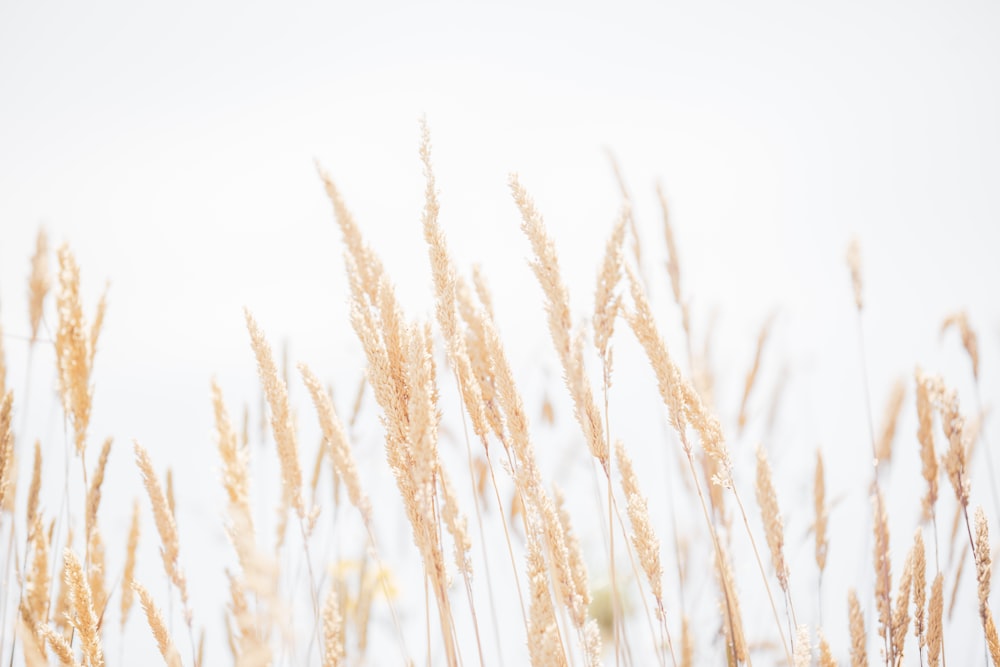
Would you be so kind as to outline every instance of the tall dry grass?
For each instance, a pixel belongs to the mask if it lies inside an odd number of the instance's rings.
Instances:
[[[299,363],[296,377],[268,343],[277,323],[259,321],[246,308],[247,362],[259,376],[260,408],[244,407],[241,431],[231,417],[221,386],[206,368],[206,409],[213,413],[220,530],[231,546],[224,608],[201,608],[187,575],[203,565],[206,546],[185,540],[179,506],[190,470],[157,467],[159,455],[134,442],[134,471],[149,502],[132,499],[127,525],[103,521],[102,500],[118,482],[110,436],[94,456],[92,418],[107,288],[88,321],[82,271],[68,244],[58,248],[55,280],[50,273],[48,236],[40,230],[29,268],[26,335],[0,337],[0,659],[9,664],[99,667],[108,664],[208,665],[512,664],[555,665],[835,664],[936,665],[970,659],[1000,666],[1000,644],[991,605],[993,546],[977,480],[988,479],[995,512],[1000,512],[980,379],[991,371],[966,312],[945,316],[941,332],[957,331],[971,369],[975,400],[960,402],[961,370],[932,375],[914,361],[911,379],[889,387],[884,418],[876,430],[865,356],[864,318],[867,314],[860,243],[852,241],[842,282],[844,305],[853,304],[859,329],[858,384],[842,391],[862,396],[871,441],[858,444],[861,485],[833,487],[826,463],[848,450],[815,448],[815,465],[789,471],[754,406],[766,390],[778,318],[767,316],[748,371],[733,374],[714,367],[681,271],[677,229],[662,188],[655,189],[666,236],[664,272],[645,266],[636,204],[616,162],[613,166],[623,202],[609,224],[589,313],[575,312],[555,241],[521,177],[509,177],[512,225],[518,217],[539,291],[524,297],[525,306],[543,311],[575,428],[561,465],[588,479],[563,492],[551,467],[553,402],[534,406],[504,343],[502,320],[482,270],[464,268],[450,250],[427,125],[421,121],[418,157],[424,178],[424,206],[415,219],[426,243],[434,317],[413,316],[329,172],[319,171],[341,238],[350,294],[347,310],[367,371],[350,413],[340,412],[332,388],[354,387],[335,370]],[[16,417],[46,384],[57,388],[64,426],[61,459],[39,434],[21,432]],[[619,408],[635,389],[619,379],[622,360],[655,384],[661,413],[640,416]],[[273,470],[254,466],[250,414],[260,419]],[[25,355],[28,375],[23,394],[6,372],[9,354]],[[32,377],[32,355],[51,345],[55,377]],[[725,377],[739,399],[735,416],[718,409],[715,399]],[[918,505],[900,514],[893,495],[910,487],[920,489]],[[145,542],[155,542],[163,571],[141,566]],[[921,472],[905,479],[890,474],[902,459]],[[131,653],[136,632],[160,655]],[[646,435],[630,441],[623,425],[638,418]],[[871,509],[862,517],[842,514],[852,499]],[[659,307],[656,284],[667,281],[672,302]],[[146,625],[128,621],[137,596]],[[847,591],[822,585],[847,576],[854,585]],[[831,530],[835,521],[857,523],[851,534]],[[395,485],[373,487],[375,468]],[[307,420],[320,435],[315,442],[303,437]],[[900,429],[912,407],[918,428]],[[938,497],[942,474],[954,497]],[[898,536],[913,533],[912,545],[903,552]],[[652,459],[666,462],[665,469],[639,465]],[[743,503],[752,486],[757,508]],[[383,442],[373,458],[372,433]],[[615,358],[616,344],[633,352]]]

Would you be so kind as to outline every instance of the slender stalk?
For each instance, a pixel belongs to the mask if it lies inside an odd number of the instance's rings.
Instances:
[[[732,490],[741,514],[742,519],[751,543],[755,558],[762,578],[764,582],[765,588],[780,636],[790,664],[793,664],[792,654],[784,634],[780,620],[780,616],[777,610],[755,539],[750,529],[746,512],[740,496],[734,486]]]

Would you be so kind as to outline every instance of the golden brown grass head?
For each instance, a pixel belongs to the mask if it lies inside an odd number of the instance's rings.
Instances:
[[[73,552],[68,549],[64,552],[65,566],[65,581],[69,589],[72,611],[70,622],[75,631],[79,634],[86,667],[104,667],[103,651],[99,631],[99,623],[89,583],[82,564]]]
[[[36,240],[36,248],[31,260],[31,272],[29,277],[28,290],[29,320],[31,331],[30,343],[34,344],[37,340],[39,330],[44,310],[44,301],[49,291],[51,284],[51,278],[48,265],[48,238],[44,228],[39,228]]]
[[[627,512],[633,528],[632,540],[642,567],[658,605],[657,614],[663,614],[662,567],[660,560],[660,542],[654,531],[648,514],[647,501],[640,491],[637,477],[630,458],[621,440],[617,440],[615,448],[616,458],[621,476],[621,485],[627,501]]]
[[[146,490],[150,499],[154,518],[161,541],[161,554],[165,571],[169,579],[179,589],[187,621],[190,626],[191,613],[188,607],[188,600],[186,580],[179,566],[179,540],[175,521],[147,451],[136,441],[134,446],[137,465],[140,470]]]
[[[249,310],[245,309],[244,313],[253,351],[256,357],[259,376],[271,413],[271,425],[278,451],[283,487],[300,519],[305,520],[307,515],[302,492],[303,484],[297,442],[293,425],[287,386],[281,379],[270,346]]]
[[[828,547],[827,529],[828,513],[825,498],[825,475],[821,450],[817,449],[814,483],[814,506],[815,520],[814,525],[815,547],[815,560],[821,575],[825,569]]]
[[[140,532],[140,508],[138,498],[133,503],[132,515],[126,548],[126,559],[122,579],[121,608],[121,626],[123,630],[134,600],[133,595],[134,591],[132,587],[134,580],[136,557]]]
[[[76,452],[81,455],[86,443],[86,434],[89,423],[93,391],[90,380],[96,346],[103,320],[106,301],[102,296],[92,328],[87,332],[80,292],[80,272],[74,254],[64,245],[58,250],[59,268],[59,290],[57,296],[58,324],[55,342],[57,364],[59,372],[59,387],[64,409],[74,428]]]
[[[528,641],[528,646],[532,664],[556,667],[563,667],[568,663],[559,633],[541,546],[534,530],[528,530],[528,578],[530,589],[530,611]]]
[[[938,493],[938,460],[935,450],[933,431],[933,409],[932,398],[937,391],[936,380],[927,375],[918,367],[915,372],[916,384],[916,403],[918,419],[918,428],[917,435],[920,446],[920,453],[922,468],[922,474],[927,484],[927,491],[922,500],[923,516],[925,520],[929,520],[933,515]]]
[[[968,321],[968,317],[966,311],[958,311],[947,316],[943,322],[941,328],[941,333],[942,337],[950,328],[957,328],[960,334],[963,346],[969,356],[972,366],[974,378],[978,380],[979,374],[979,355],[978,340],[975,332],[971,327]]]
[[[531,265],[546,298],[546,308],[550,334],[563,368],[565,381],[574,403],[574,414],[583,432],[592,455],[606,467],[610,456],[609,448],[604,436],[604,427],[583,362],[582,345],[579,340],[575,341],[572,334],[569,293],[563,281],[555,246],[546,229],[541,214],[515,174],[511,175],[508,182],[513,197],[522,217],[521,228],[530,242],[534,255]]]
[[[600,357],[607,367],[605,374],[609,379],[611,362],[609,354],[609,343],[613,334],[615,321],[621,305],[621,297],[616,292],[622,276],[623,253],[622,249],[625,232],[625,224],[630,212],[626,205],[616,222],[606,244],[605,254],[599,271],[595,293],[595,303],[593,323],[594,333],[594,343]]]
[[[783,523],[772,479],[772,474],[765,450],[762,446],[758,446],[756,451],[757,463],[756,482],[755,487],[757,500],[761,510],[765,533],[777,577],[782,590],[787,591],[789,574],[788,567],[784,554],[784,532]]]
[[[855,591],[851,589],[848,594],[849,610],[849,627],[851,642],[850,656],[852,667],[868,667],[866,636],[862,611]]]
[[[14,439],[12,423],[13,419],[13,392],[8,390],[0,400],[0,508],[4,507],[8,495],[14,495],[10,480],[14,465]]]
[[[878,615],[879,629],[879,636],[890,637],[891,623],[891,561],[889,547],[889,536],[888,517],[884,499],[881,490],[877,489],[873,501],[874,523],[874,541],[873,556],[875,579],[874,595]]]
[[[753,362],[745,378],[743,393],[737,420],[739,430],[742,431],[745,426],[747,419],[747,406],[750,395],[756,382],[765,345],[769,336],[773,320],[773,316],[768,318],[762,326],[758,336]]]
[[[857,238],[853,238],[850,242],[847,249],[846,260],[850,272],[854,295],[855,305],[860,312],[863,308],[861,255],[860,244]]]
[[[929,667],[937,667],[942,650],[943,632],[943,574],[939,572],[933,581],[928,606],[927,651]]]
[[[350,501],[367,520],[371,512],[370,501],[362,489],[355,461],[342,422],[337,414],[330,396],[313,372],[304,364],[299,364],[298,368],[311,397],[319,419],[325,443],[330,453],[335,471],[346,487]]]
[[[134,592],[138,595],[141,606],[146,615],[148,624],[152,632],[158,648],[168,667],[181,667],[182,663],[178,652],[174,644],[161,613],[147,590],[137,582],[133,581],[131,585]]]
[[[913,558],[912,584],[914,615],[914,634],[917,639],[919,652],[926,644],[926,559],[925,548],[922,535],[922,531],[919,527],[915,532],[912,550]]]
[[[880,462],[889,462],[892,457],[892,448],[897,424],[906,396],[906,389],[905,384],[900,378],[894,384],[886,403],[878,438],[876,442],[876,456]]]
[[[107,438],[104,443],[96,466],[90,481],[90,485],[86,499],[85,534],[89,539],[96,528],[97,516],[101,498],[101,490],[112,443],[112,438]]]
[[[344,624],[336,587],[334,587],[328,594],[323,607],[322,617],[323,637],[323,667],[341,667],[344,663],[346,655],[344,641]]]

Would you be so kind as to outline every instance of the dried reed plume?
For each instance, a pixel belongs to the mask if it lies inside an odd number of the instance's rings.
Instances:
[[[849,243],[846,256],[846,261],[850,270],[856,308],[860,311],[863,309],[861,256],[860,243],[856,237]]]
[[[892,457],[892,447],[895,435],[896,427],[905,399],[906,393],[905,383],[899,378],[894,384],[886,404],[876,445],[876,456],[880,462],[889,462]]]
[[[32,345],[37,341],[39,329],[43,315],[44,300],[48,293],[51,285],[48,263],[48,238],[44,228],[39,228],[36,240],[36,249],[31,261],[31,272],[29,277],[28,288],[29,321],[31,330],[30,343]]]
[[[656,187],[657,198],[660,204],[664,227],[665,242],[668,253],[666,267],[670,282],[673,297],[675,302],[681,310],[682,320],[682,326],[688,341],[689,357],[691,341],[690,343],[691,331],[689,317],[689,308],[683,297],[678,253],[676,247],[673,231],[670,221],[669,210],[666,198],[661,185],[657,182]]]
[[[82,455],[86,442],[86,433],[89,423],[93,392],[91,378],[94,356],[103,320],[107,292],[100,300],[93,324],[88,332],[85,321],[80,293],[80,272],[75,257],[65,244],[58,250],[59,268],[59,290],[57,295],[58,323],[55,342],[57,364],[59,372],[59,386],[64,410],[74,427],[76,452]]]
[[[336,586],[329,592],[323,607],[322,621],[323,627],[323,667],[341,667],[345,661],[344,630],[343,618],[340,612],[338,596]]]
[[[508,183],[513,197],[522,217],[521,227],[531,244],[534,255],[531,265],[545,295],[550,335],[562,365],[566,385],[573,400],[575,417],[580,425],[592,455],[607,469],[609,462],[609,448],[604,433],[601,417],[583,361],[582,346],[573,340],[568,290],[562,280],[556,249],[545,228],[543,220],[534,203],[515,175],[511,175]]]
[[[754,387],[759,371],[764,348],[768,338],[773,320],[773,316],[768,318],[762,326],[758,335],[755,353],[752,365],[747,374],[744,383],[744,388],[739,410],[737,422],[740,432],[744,429],[747,418],[747,406],[750,395]]]
[[[915,532],[912,550],[913,557],[912,586],[914,614],[914,635],[917,639],[919,654],[926,645],[926,563],[925,548],[922,535],[922,531],[919,527]]]
[[[809,627],[803,624],[797,627],[794,657],[794,667],[810,667],[812,656]]]
[[[26,524],[29,528],[33,525],[38,510],[39,494],[41,486],[42,460],[41,446],[40,441],[36,439],[33,450],[34,454],[33,458],[32,475],[28,493],[26,515]]]
[[[335,471],[346,487],[350,501],[361,513],[365,521],[370,521],[371,503],[362,489],[354,458],[341,421],[337,414],[330,396],[313,372],[304,364],[299,364],[298,368],[309,391],[319,419],[326,447],[330,454]]]
[[[932,583],[931,592],[928,604],[927,654],[929,667],[937,667],[943,648],[943,574],[939,572]]]
[[[894,665],[903,665],[903,653],[910,620],[909,613],[909,604],[912,587],[913,567],[915,556],[914,551],[911,549],[905,562],[903,571],[900,577],[897,590],[896,607],[892,616],[892,623],[890,631],[890,638],[891,654]]]
[[[852,588],[848,593],[849,613],[849,626],[851,642],[850,654],[852,667],[868,667],[866,643],[866,634],[863,614],[855,592]]]
[[[976,564],[976,572],[979,608],[979,614],[983,627],[988,649],[994,665],[1000,665],[1000,641],[989,604],[989,599],[991,579],[991,553],[987,520],[982,507],[977,507],[975,514],[976,536],[974,553]]]
[[[927,484],[927,491],[922,500],[923,515],[925,520],[932,519],[934,515],[934,508],[938,493],[938,461],[935,449],[933,431],[933,411],[932,398],[938,391],[935,379],[927,375],[918,367],[915,372],[916,384],[916,403],[918,418],[918,428],[917,435],[920,446],[920,453],[922,468],[922,474]]]
[[[557,624],[542,551],[538,539],[533,536],[535,531],[529,531],[528,546],[528,577],[530,589],[530,626],[527,642],[532,665],[542,665],[556,667],[563,667],[568,664]]]
[[[756,450],[757,463],[756,482],[756,497],[760,507],[767,541],[776,575],[783,591],[787,594],[789,571],[784,555],[784,529],[770,468],[765,451],[762,446],[758,446]]]
[[[828,515],[825,499],[825,480],[823,460],[821,451],[817,449],[814,483],[814,506],[815,520],[814,525],[815,547],[815,560],[821,577],[825,569],[829,543],[826,532],[827,527]]]
[[[88,541],[96,529],[97,514],[101,498],[101,488],[103,483],[105,471],[113,439],[107,438],[104,443],[96,466],[90,481],[90,486],[86,498],[85,535]]]
[[[14,457],[12,421],[13,391],[7,391],[0,403],[0,508],[4,507],[8,493],[12,493],[10,480],[11,472],[14,468]]]
[[[161,541],[161,553],[165,572],[180,594],[186,621],[190,628],[192,621],[192,614],[188,604],[187,582],[179,566],[179,541],[176,524],[159,481],[147,452],[138,442],[134,442],[136,462],[140,470],[145,488],[149,497],[155,522]]]
[[[978,381],[979,375],[979,355],[978,340],[974,330],[969,325],[967,313],[964,311],[958,311],[947,316],[943,322],[941,328],[941,333],[942,337],[950,328],[957,328],[960,334],[963,346],[969,356],[972,365],[974,378]]]
[[[874,543],[873,556],[875,580],[874,592],[879,624],[879,635],[883,638],[886,655],[891,657],[891,626],[892,622],[891,601],[891,562],[889,548],[889,537],[888,518],[881,490],[877,489],[873,500],[875,521],[873,526],[874,536]]]
[[[244,309],[246,324],[251,339],[251,343],[257,362],[259,376],[271,413],[270,421],[278,451],[283,487],[300,520],[305,523],[308,519],[302,493],[302,476],[296,438],[289,404],[287,384],[280,377],[270,346],[267,342],[262,331],[248,309]]]
[[[181,659],[168,630],[161,613],[157,607],[148,591],[138,582],[132,581],[131,586],[132,590],[139,596],[141,606],[146,615],[147,621],[156,642],[161,655],[168,667],[182,667]]]
[[[639,490],[638,480],[629,457],[622,442],[618,440],[615,448],[616,458],[621,476],[621,485],[627,501],[627,512],[634,531],[632,539],[642,567],[658,605],[657,613],[662,617],[663,613],[662,568],[659,555],[660,543],[653,529],[649,518],[646,499]]]
[[[126,557],[122,581],[121,606],[121,626],[123,630],[127,621],[134,599],[132,585],[134,581],[137,548],[140,534],[140,509],[139,502],[136,498],[133,502],[133,508],[126,549]]]
[[[223,399],[222,390],[213,378],[212,385],[213,411],[219,452],[223,467],[223,485],[227,494],[230,513],[238,515],[234,521],[240,523],[241,530],[246,532],[245,538],[252,545],[256,539],[250,502],[250,491],[248,465],[249,454],[246,443],[239,440],[231,421]],[[241,566],[246,569],[249,555],[240,550]]]
[[[104,659],[98,627],[98,621],[91,590],[84,568],[74,553],[68,549],[64,551],[65,567],[65,582],[68,587],[72,609],[72,614],[69,620],[72,626],[80,636],[85,667],[103,667]]]

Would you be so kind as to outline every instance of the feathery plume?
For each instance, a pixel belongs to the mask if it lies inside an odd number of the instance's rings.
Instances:
[[[913,566],[915,554],[912,548],[905,562],[903,571],[900,578],[897,590],[896,607],[892,617],[891,636],[891,653],[894,658],[894,664],[898,665],[902,664],[906,636],[909,624],[909,603],[912,586]]]
[[[240,514],[241,529],[248,532],[248,541],[253,544],[255,537],[252,512],[250,506],[250,498],[247,442],[238,438],[226,408],[221,389],[213,378],[212,388],[213,407],[218,447],[223,466],[223,485],[226,491],[231,511]],[[242,561],[245,554],[241,554],[241,565],[246,566]]]
[[[319,380],[305,364],[299,364],[298,368],[308,389],[318,415],[325,442],[328,448],[337,474],[346,486],[351,503],[359,510],[367,522],[371,512],[370,501],[362,489],[354,458],[343,426],[337,414],[330,396],[323,388]]]
[[[191,614],[188,604],[186,580],[179,567],[179,540],[173,515],[170,511],[164,493],[147,452],[138,442],[134,441],[136,461],[142,475],[144,485],[149,496],[156,526],[161,539],[161,554],[165,571],[169,579],[177,588],[181,596],[187,623],[191,625]]]
[[[26,525],[30,527],[34,525],[35,518],[37,514],[41,481],[42,463],[42,457],[40,441],[36,439],[34,446],[34,454],[32,474],[28,495],[26,514]]]
[[[248,309],[244,309],[245,320],[257,362],[259,375],[271,412],[271,423],[273,433],[278,450],[283,486],[300,519],[305,521],[307,517],[302,492],[302,475],[299,460],[298,447],[292,422],[287,386],[281,379],[270,347],[257,323]]]
[[[60,392],[64,409],[74,428],[76,452],[82,454],[86,441],[86,432],[89,425],[93,388],[90,381],[97,341],[103,320],[106,301],[102,295],[91,331],[86,330],[80,293],[80,276],[78,264],[68,246],[64,245],[58,250],[59,268],[59,291],[57,295],[58,323],[55,343]]]
[[[121,627],[123,631],[133,602],[133,588],[138,542],[140,534],[140,508],[138,499],[134,499],[132,514],[126,549],[126,558],[122,582],[121,605]]]
[[[929,667],[937,667],[942,652],[943,640],[943,574],[939,572],[932,583],[931,593],[928,604],[928,622],[927,635],[928,663]]]
[[[105,440],[92,478],[86,499],[85,534],[88,540],[96,529],[97,514],[101,498],[101,488],[103,483],[105,471],[112,443],[112,439],[110,437]]]
[[[784,533],[783,524],[772,479],[770,467],[763,447],[758,445],[757,450],[756,497],[761,510],[766,537],[778,581],[782,589],[787,593],[789,572],[784,556]]]
[[[856,307],[860,312],[863,308],[861,263],[860,248],[860,244],[857,238],[853,238],[849,243],[846,256],[846,261],[850,271]]]
[[[877,489],[874,501],[874,544],[873,555],[875,579],[875,601],[878,614],[879,630],[879,635],[886,639],[887,649],[890,638],[891,622],[891,562],[889,548],[889,534],[887,513],[885,507],[885,502],[880,489]]]
[[[849,611],[849,626],[851,642],[850,654],[852,667],[868,667],[864,618],[855,592],[852,588],[848,593]]]
[[[335,586],[328,595],[323,608],[322,618],[323,632],[323,667],[339,667],[343,664],[345,655],[343,619],[340,612],[337,590]]]
[[[29,611],[33,625],[48,622],[48,614],[50,587],[49,561],[48,552],[49,547],[46,532],[43,527],[41,517],[36,515],[30,529],[30,539],[33,545],[32,565],[28,575],[26,604]]]
[[[821,631],[819,634],[819,667],[837,667],[837,662],[833,657],[830,645]]]
[[[920,446],[920,452],[922,467],[922,474],[927,484],[927,492],[922,500],[923,516],[925,521],[931,519],[933,515],[938,493],[938,461],[935,451],[933,428],[932,396],[936,394],[938,390],[936,378],[932,378],[926,374],[918,367],[915,372],[916,384],[916,403],[918,418],[918,428],[917,435]]]
[[[134,592],[139,596],[140,604],[146,615],[148,624],[152,632],[160,653],[168,667],[181,667],[182,665],[179,654],[168,631],[161,613],[157,607],[148,591],[138,582],[133,581],[131,585]]]
[[[906,395],[905,383],[899,378],[894,384],[886,405],[876,446],[876,456],[880,462],[889,462],[892,457],[892,447],[898,420]]]
[[[48,238],[44,228],[39,228],[36,240],[36,249],[31,261],[31,272],[29,278],[28,289],[29,318],[31,333],[30,344],[34,344],[37,340],[40,325],[43,315],[44,300],[48,293],[51,285],[51,280],[48,267]]]
[[[969,324],[966,311],[958,311],[947,316],[943,322],[941,328],[941,335],[944,336],[948,329],[953,327],[958,329],[961,336],[962,343],[970,359],[972,365],[974,378],[978,380],[979,362],[978,342],[976,334]]]
[[[66,577],[65,581],[69,588],[73,614],[70,620],[74,628],[80,636],[83,651],[84,663],[87,667],[103,667],[104,661],[98,626],[98,619],[96,614],[90,586],[82,565],[77,557],[71,550],[67,549],[64,553]]]
[[[611,359],[609,349],[610,340],[613,334],[615,320],[621,305],[621,296],[616,294],[618,284],[622,277],[623,252],[622,248],[625,232],[625,224],[629,214],[629,207],[625,205],[607,241],[605,253],[598,276],[595,294],[595,305],[593,322],[594,334],[594,343],[600,357],[606,365],[605,378],[610,385]]]
[[[914,634],[918,642],[918,653],[926,644],[926,554],[921,530],[919,527],[915,532],[912,550],[913,558],[912,586],[914,613]]]
[[[559,667],[568,665],[560,637],[548,581],[542,550],[534,530],[528,530],[528,576],[531,594],[528,645],[532,665]]]
[[[605,439],[603,424],[583,362],[582,345],[574,341],[571,332],[571,320],[568,290],[562,280],[558,259],[554,244],[546,231],[542,217],[516,175],[510,175],[509,186],[515,202],[522,216],[522,230],[530,241],[535,257],[531,265],[546,297],[546,309],[551,336],[563,368],[566,385],[573,399],[575,416],[582,429],[592,455],[606,468],[609,460],[608,444]]]
[[[815,545],[815,560],[821,575],[825,569],[826,559],[829,544],[826,532],[828,516],[825,500],[825,479],[822,452],[817,448],[817,459],[814,482],[814,499],[815,521],[814,525]]]
[[[794,655],[794,667],[810,667],[812,655],[810,640],[810,633],[807,625],[802,624],[798,626],[796,633],[796,639]]]
[[[762,326],[758,336],[754,359],[751,367],[746,376],[744,384],[744,390],[738,415],[738,426],[741,432],[745,426],[747,418],[747,404],[758,375],[763,351],[768,338],[774,317],[771,315]]]
[[[8,390],[0,402],[0,510],[5,507],[6,500],[8,495],[13,495],[11,480],[14,463],[12,416],[13,392]]]
[[[43,624],[38,626],[38,631],[44,638],[59,660],[61,665],[68,667],[77,667],[81,664],[76,661],[72,648],[65,638],[48,624]]]
[[[1000,641],[989,604],[989,598],[991,582],[991,554],[988,527],[988,522],[982,507],[977,507],[975,514],[976,540],[974,555],[976,563],[979,607],[979,613],[983,626],[989,652],[994,665],[1000,665]]]
[[[616,458],[621,476],[621,485],[627,501],[627,511],[633,530],[632,540],[640,562],[658,606],[657,613],[662,619],[663,612],[662,569],[660,559],[660,543],[653,529],[649,518],[646,499],[639,490],[638,481],[630,458],[627,453],[621,440],[617,440],[615,446]]]

